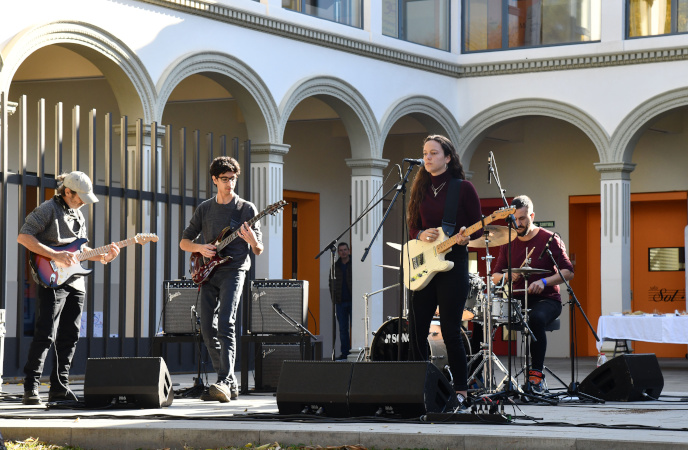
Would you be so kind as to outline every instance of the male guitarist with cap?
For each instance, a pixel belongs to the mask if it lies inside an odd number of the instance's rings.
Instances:
[[[201,203],[195,211],[188,226],[183,232],[180,248],[185,251],[199,254],[211,261],[217,261],[221,257],[220,262],[200,284],[201,332],[218,379],[201,397],[202,400],[216,400],[224,403],[238,397],[238,385],[234,372],[236,349],[236,317],[246,272],[250,267],[249,249],[257,256],[264,250],[259,220],[249,226],[246,222],[258,215],[255,205],[240,198],[234,191],[240,171],[239,163],[233,158],[221,155],[212,161],[209,172],[218,192],[216,196]],[[216,255],[217,239],[221,239],[230,231],[237,232],[240,239],[235,239],[221,249],[220,254]],[[217,313],[217,322],[212,321]],[[199,243],[193,242],[200,237]]]
[[[39,382],[49,348],[54,344],[56,360],[50,378],[49,401],[68,400],[78,401],[77,397],[69,388],[69,371],[78,340],[85,295],[85,284],[82,277],[75,277],[60,286],[49,287],[39,282],[37,288],[37,313],[33,339],[28,352],[27,362],[24,368],[25,375],[23,405],[40,405]],[[19,232],[17,241],[33,253],[49,259],[58,266],[67,267],[79,264],[78,251],[59,250],[75,241],[86,238],[86,224],[80,209],[83,205],[99,202],[93,191],[91,181],[85,173],[75,171],[57,176],[58,189],[55,196],[41,204],[29,214]],[[107,264],[119,255],[118,245],[111,243],[106,254],[97,254],[87,259]],[[84,252],[91,250],[84,245],[79,251]],[[34,277],[39,280],[35,272]]]

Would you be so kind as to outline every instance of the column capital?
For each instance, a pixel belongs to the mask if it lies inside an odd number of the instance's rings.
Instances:
[[[127,127],[127,137],[136,137],[136,123],[129,123]],[[157,134],[156,138],[161,138],[165,136],[166,131],[166,127],[158,124],[157,129]],[[152,128],[150,124],[143,124],[143,135],[146,137],[150,137]],[[121,124],[113,124],[113,132],[118,135],[121,135]]]
[[[8,101],[7,104],[7,111],[8,115],[12,115],[15,113],[18,106],[18,103],[16,102],[12,102]],[[0,113],[2,110],[2,103],[0,103]]]
[[[277,163],[282,164],[284,156],[289,152],[290,145],[286,144],[268,143],[251,143],[251,163]]]
[[[357,158],[359,159],[350,158],[345,160],[348,167],[352,168],[352,176],[382,176],[382,170],[388,166],[390,160],[379,158]]]
[[[466,180],[471,181],[473,177],[475,172],[473,171],[468,170],[464,170],[465,178]]]
[[[601,173],[601,180],[630,180],[630,173],[635,170],[636,165],[635,163],[617,162],[611,163],[594,163],[595,169]]]

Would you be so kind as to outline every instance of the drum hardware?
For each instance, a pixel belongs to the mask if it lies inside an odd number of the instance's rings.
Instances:
[[[524,314],[522,318],[523,330],[523,336],[525,340],[525,366],[523,369],[525,381],[524,390],[520,391],[525,400],[529,400],[535,395],[532,390],[529,377],[530,365],[531,361],[530,356],[530,344],[529,340],[537,341],[528,325],[529,310],[528,295],[528,277],[532,274],[537,274],[548,273],[548,270],[542,269],[532,268],[528,266],[529,260],[527,257],[522,267],[511,269],[512,273],[521,274],[524,279]],[[539,396],[537,399],[553,405],[557,403],[555,401]],[[509,271],[506,268],[504,272]]]
[[[370,360],[370,348],[368,338],[370,331],[369,304],[369,298],[374,295],[389,289],[399,286],[399,283],[398,283],[370,293],[363,293],[364,303],[364,308],[365,312],[364,317],[364,330],[365,336],[364,351],[365,349],[364,356],[365,360]],[[361,356],[360,354],[358,360]]]

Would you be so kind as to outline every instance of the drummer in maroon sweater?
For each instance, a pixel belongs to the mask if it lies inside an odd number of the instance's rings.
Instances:
[[[461,335],[461,320],[469,288],[467,243],[472,239],[478,239],[482,234],[481,230],[472,235],[461,237],[446,255],[445,259],[454,262],[453,268],[446,272],[438,272],[424,288],[413,293],[409,317],[409,360],[428,361],[428,346],[427,339],[435,310],[439,307],[441,330],[447,353],[447,357],[457,396],[463,409],[467,408],[467,369],[466,354]],[[454,234],[481,220],[480,200],[474,186],[467,180],[453,144],[444,136],[432,135],[425,138],[423,150],[424,165],[419,169],[412,186],[408,211],[408,219],[410,238],[430,242],[437,241],[442,224],[450,178],[461,179]]]
[[[545,326],[556,319],[562,311],[562,305],[559,285],[563,282],[550,257],[546,252],[539,258],[543,250],[554,233],[534,225],[533,203],[529,197],[522,195],[513,199],[510,205],[516,208],[515,214],[517,230],[517,238],[512,243],[511,256],[512,268],[518,268],[522,266],[527,254],[532,253],[528,264],[531,268],[544,269],[548,272],[531,274],[528,278],[528,324],[536,340],[531,340],[530,347],[532,364],[528,374],[531,388],[534,393],[546,393],[542,381],[544,377],[543,370],[547,344]],[[568,281],[574,277],[574,269],[567,255],[564,243],[556,234],[549,244],[549,248],[561,271],[561,275]],[[508,249],[506,244],[500,247],[500,252],[494,267],[493,280],[497,285],[506,275],[503,271],[507,268]],[[523,276],[513,273],[513,298],[519,299],[523,308],[525,293]]]

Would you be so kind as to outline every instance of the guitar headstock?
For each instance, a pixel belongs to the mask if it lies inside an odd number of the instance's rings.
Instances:
[[[507,208],[505,207],[494,212],[488,216],[491,220],[491,221],[500,219],[504,219],[510,215],[515,213],[516,209],[515,207],[511,207]]]
[[[268,215],[273,215],[280,211],[280,210],[289,203],[284,200],[281,200],[269,206],[265,209],[265,214]]]
[[[148,233],[138,233],[134,238],[135,242],[138,244],[143,245],[149,242],[157,242],[159,239],[157,235],[156,234]]]

